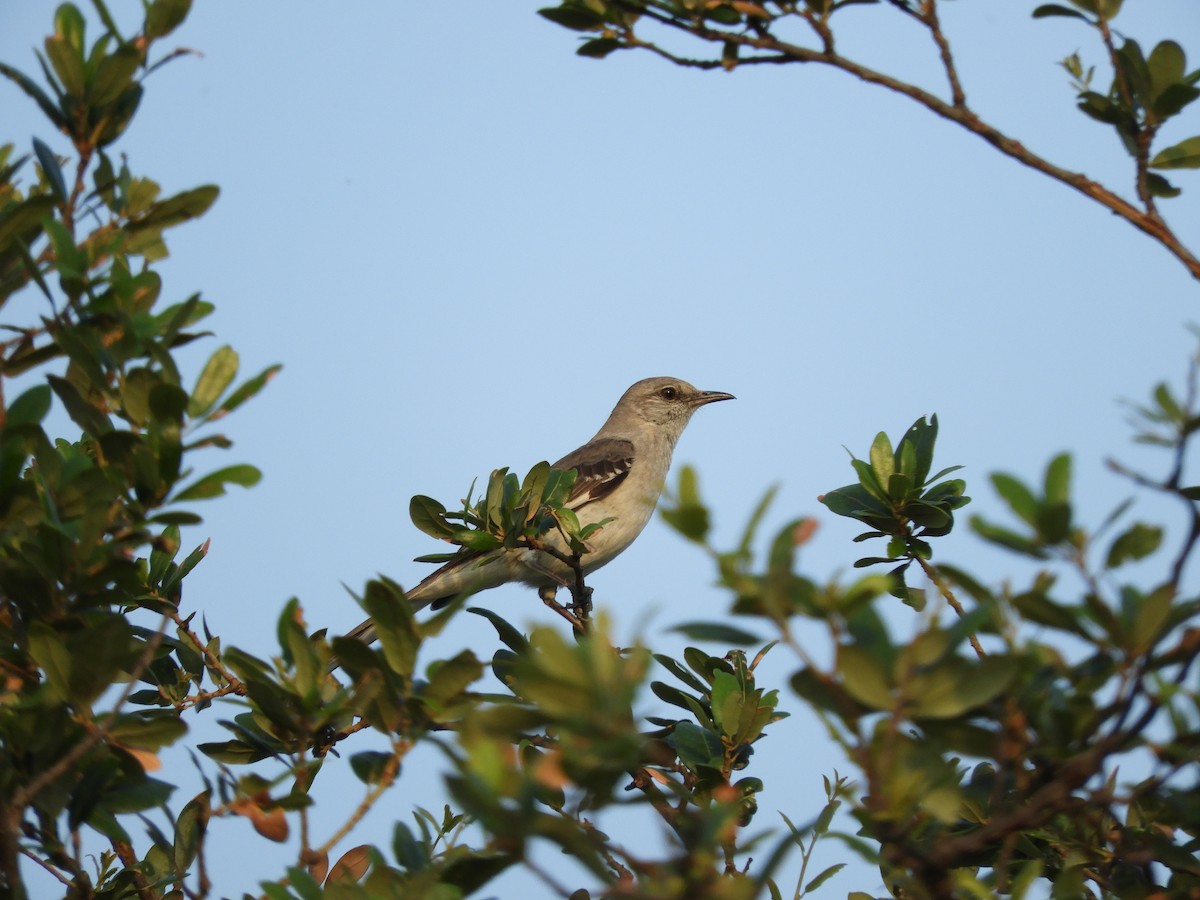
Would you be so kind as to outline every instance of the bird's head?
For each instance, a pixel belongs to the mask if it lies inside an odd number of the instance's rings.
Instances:
[[[614,413],[623,409],[629,414],[664,429],[673,439],[678,437],[696,410],[701,406],[717,401],[734,399],[732,394],[715,391],[703,391],[680,379],[669,377],[655,377],[639,381],[630,387],[621,398]]]

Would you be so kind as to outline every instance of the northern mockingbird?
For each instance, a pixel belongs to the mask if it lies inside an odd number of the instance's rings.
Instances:
[[[578,475],[566,504],[579,518],[581,526],[612,518],[588,542],[593,549],[580,558],[584,575],[606,564],[631,545],[650,519],[663,489],[676,443],[696,410],[705,404],[735,398],[729,393],[700,390],[677,378],[657,377],[640,380],[624,392],[607,420],[591,440],[553,464],[555,470],[575,470]],[[526,548],[473,551],[464,549],[405,594],[413,609],[442,604],[460,595],[474,593],[509,583],[523,583],[535,587],[544,598],[574,579],[574,570],[548,553]],[[376,637],[371,619],[347,634],[369,643]],[[570,550],[556,530],[543,536],[547,544],[564,553]]]

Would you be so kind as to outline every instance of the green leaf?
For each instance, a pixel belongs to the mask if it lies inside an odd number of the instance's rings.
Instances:
[[[185,873],[195,859],[206,828],[208,816],[210,810],[209,793],[205,791],[193,798],[183,809],[176,820],[173,847],[173,855],[176,872]]]
[[[63,113],[55,103],[41,88],[37,83],[23,73],[0,61],[0,73],[13,82],[35,101],[39,107],[55,126],[61,130],[65,130],[67,126],[67,121]]]
[[[131,86],[134,74],[142,62],[143,56],[133,45],[128,44],[117,48],[112,54],[104,57],[97,68],[90,89],[90,99],[93,106],[106,106],[116,101],[121,94]]]
[[[1072,463],[1070,454],[1063,453],[1054,457],[1048,465],[1044,478],[1044,488],[1046,502],[1052,504],[1065,504],[1069,502],[1070,496],[1070,484]]]
[[[412,676],[421,639],[413,615],[412,607],[396,584],[386,579],[374,579],[367,583],[362,602],[369,616],[374,620],[377,634],[389,666],[398,673],[408,678]]]
[[[989,541],[1019,553],[1041,560],[1047,558],[1047,553],[1040,545],[1026,537],[1003,527],[994,525],[978,516],[973,516],[970,521],[971,526],[980,536]]]
[[[574,5],[564,5],[557,7],[550,7],[537,10],[539,15],[554,23],[572,30],[581,31],[596,30],[606,24],[603,16],[590,10]]]
[[[235,389],[208,418],[211,422],[232,412],[261,391],[270,380],[282,369],[282,365],[276,364],[267,368]]]
[[[239,740],[231,740],[223,742],[208,742],[197,745],[197,749],[210,758],[222,763],[234,765],[241,765],[253,763],[270,757],[275,754],[267,747],[263,745],[255,745]]]
[[[427,674],[428,682],[421,694],[423,699],[431,701],[439,707],[459,698],[468,686],[482,675],[483,665],[471,650],[464,650],[450,659],[431,664]]]
[[[722,644],[727,646],[746,647],[762,643],[761,639],[753,634],[734,626],[718,623],[697,621],[682,623],[669,629],[697,641],[702,641]]]
[[[667,739],[667,743],[673,748],[681,761],[690,769],[706,768],[721,769],[724,761],[724,747],[719,737],[712,731],[690,722],[681,722],[676,725]]]
[[[708,686],[693,675],[677,661],[663,654],[654,654],[654,659],[678,679],[697,691],[704,693],[708,693]]]
[[[162,582],[161,587],[163,591],[168,592],[194,569],[197,564],[206,556],[210,546],[210,538],[194,549]]]
[[[147,710],[119,715],[109,729],[109,735],[116,741],[127,746],[150,751],[156,751],[175,742],[187,732],[187,725],[171,710]]]
[[[1012,603],[1019,614],[1028,621],[1088,638],[1089,634],[1082,622],[1082,610],[1078,608],[1066,607],[1055,602],[1038,590],[1034,590],[1013,596]]]
[[[741,686],[736,677],[726,672],[719,671],[715,673],[712,691],[712,715],[714,723],[727,737],[732,737],[737,733],[739,720],[744,699]]]
[[[191,0],[155,0],[146,11],[144,27],[145,36],[151,40],[166,36],[178,27],[188,15],[191,5]]]
[[[1153,553],[1160,546],[1164,529],[1139,522],[1134,524],[1113,541],[1106,560],[1106,567],[1110,569],[1116,568],[1127,562],[1139,560]]]
[[[847,692],[855,699],[871,708],[879,710],[890,710],[894,705],[891,686],[881,662],[875,655],[863,648],[855,645],[840,645],[837,651],[837,671]]]
[[[895,460],[892,445],[886,433],[881,431],[877,435],[869,451],[870,464],[875,476],[875,483],[881,488],[887,484],[895,470]]]
[[[1151,159],[1149,164],[1152,168],[1161,169],[1200,168],[1200,136],[1195,136],[1160,151]]]
[[[804,888],[805,894],[809,893],[815,890],[848,865],[844,863],[838,863],[824,870],[810,881]]]
[[[1156,642],[1168,620],[1175,594],[1174,588],[1169,584],[1161,586],[1140,600],[1129,634],[1131,652],[1135,654],[1143,654]]]
[[[225,345],[216,350],[208,360],[198,379],[189,401],[188,412],[191,417],[201,417],[212,408],[236,376],[239,364],[239,357],[232,347]]]
[[[149,229],[161,229],[173,226],[200,216],[210,208],[219,195],[219,188],[214,185],[206,185],[186,191],[152,204],[144,214],[130,221],[125,229],[131,234]]]
[[[601,59],[613,52],[622,48],[623,44],[616,38],[603,37],[589,40],[581,44],[576,50],[576,54],[584,57]]]
[[[996,491],[1018,517],[1030,525],[1036,525],[1038,507],[1038,501],[1026,485],[1014,477],[1005,473],[998,473],[991,474],[990,479]]]
[[[71,655],[61,637],[50,626],[38,621],[30,623],[28,632],[29,652],[37,666],[43,671],[52,697],[60,702],[68,700],[71,695]]]
[[[435,538],[446,539],[454,536],[459,529],[445,520],[446,509],[440,502],[429,497],[421,495],[414,495],[410,501],[409,514],[414,525],[423,532]]]
[[[260,469],[246,463],[223,468],[201,478],[184,489],[172,499],[177,502],[199,499],[207,499],[223,495],[227,484],[236,484],[248,488],[258,483],[261,478]]]
[[[484,617],[490,622],[496,630],[499,638],[507,647],[518,654],[527,652],[530,643],[521,632],[507,621],[492,611],[484,608],[469,607],[467,612]]]
[[[690,712],[693,704],[699,701],[677,688],[658,681],[652,681],[650,690],[663,701]]]
[[[13,401],[7,410],[5,428],[13,428],[23,425],[35,425],[40,423],[50,410],[51,402],[51,388],[47,385],[38,385],[24,392]]]
[[[1042,18],[1058,16],[1079,18],[1091,22],[1082,12],[1057,4],[1050,4],[1044,4],[1036,8],[1032,14],[1032,18]]]
[[[1172,40],[1164,40],[1156,45],[1147,59],[1147,64],[1153,95],[1157,97],[1170,86],[1182,80],[1185,76],[1186,61],[1184,52],[1180,45]]]
[[[54,17],[55,36],[60,38],[71,47],[82,55],[85,48],[85,21],[79,9],[72,3],[64,2],[57,7]]]
[[[108,417],[84,398],[74,384],[66,379],[53,375],[48,375],[47,379],[66,409],[67,413],[76,424],[92,437],[98,438],[112,429],[112,425]]]
[[[35,153],[50,186],[60,201],[65,202],[68,195],[65,179],[56,156],[50,148],[43,142],[35,137],[32,142]]]
[[[1171,198],[1179,196],[1183,190],[1174,186],[1164,177],[1152,172],[1148,172],[1146,176],[1149,191],[1152,196],[1162,198]]]
[[[394,826],[393,837],[393,854],[398,864],[404,869],[410,872],[417,872],[427,867],[428,863],[428,856],[422,845],[418,842],[406,824],[398,821]]]
[[[351,768],[356,777],[367,784],[377,784],[382,781],[393,758],[391,753],[376,751],[362,751],[352,755],[349,760]]]
[[[951,657],[933,668],[915,675],[906,683],[906,691],[912,703],[912,715],[916,718],[948,719],[957,717],[990,701],[1005,691],[1016,677],[1019,667],[1017,660],[1008,656],[989,656],[974,665],[959,657]]]

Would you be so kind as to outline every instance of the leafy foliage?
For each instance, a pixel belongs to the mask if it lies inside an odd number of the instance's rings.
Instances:
[[[614,647],[604,618],[590,619],[582,570],[590,535],[565,505],[574,477],[540,462],[522,479],[502,468],[457,512],[415,496],[409,511],[418,530],[469,552],[550,545],[576,573],[571,637],[545,626],[526,634],[484,608],[500,645],[488,661],[465,649],[437,659],[430,643],[464,610],[462,600],[418,621],[398,584],[380,576],[356,598],[374,620],[379,646],[310,631],[297,599],[282,605],[270,660],[227,646],[183,605],[182,582],[206,556],[206,542],[184,554],[180,528],[200,522],[191,505],[260,479],[252,465],[203,466],[200,451],[231,446],[213,426],[262,390],[278,366],[241,381],[236,351],[218,346],[191,379],[176,358],[213,307],[196,294],[170,303],[157,270],[171,229],[207,211],[218,191],[207,185],[169,196],[109,153],[133,123],[150,72],[182,53],[158,51],[189,11],[189,0],[147,0],[140,31],[125,38],[100,0],[94,4],[103,32],[89,44],[81,10],[63,3],[39,59],[43,82],[0,64],[70,144],[70,158],[36,138],[26,153],[0,147],[0,307],[20,292],[41,298],[38,320],[6,322],[0,366],[0,893],[27,896],[25,858],[74,897],[212,896],[205,842],[214,829],[241,818],[264,840],[295,846],[295,861],[260,887],[267,897],[466,897],[514,866],[526,866],[559,895],[712,898],[780,897],[779,868],[790,852],[801,858],[796,898],[835,882],[845,862],[808,874],[817,842],[836,842],[879,868],[888,891],[898,897],[1025,896],[1040,882],[1055,896],[1157,897],[1200,894],[1200,791],[1194,777],[1200,740],[1200,693],[1196,688],[1200,603],[1183,584],[1200,535],[1200,488],[1185,479],[1185,461],[1200,422],[1196,365],[1183,392],[1161,383],[1137,414],[1140,440],[1171,455],[1165,478],[1111,466],[1139,487],[1176,498],[1191,526],[1172,550],[1160,525],[1126,520],[1123,506],[1094,529],[1076,519],[1069,455],[1055,456],[1037,486],[1000,472],[990,479],[1013,521],[970,520],[977,536],[1040,567],[1026,585],[990,587],[957,565],[933,562],[933,543],[951,533],[967,486],[934,466],[938,419],[919,419],[896,444],[880,432],[864,460],[851,457],[857,481],[824,494],[826,508],[870,528],[858,540],[886,539],[885,553],[855,563],[890,571],[825,584],[803,574],[798,559],[816,524],[797,518],[759,545],[773,491],[763,496],[734,547],[716,547],[696,472],[683,468],[662,512],[669,525],[708,554],[731,608],[727,620],[677,625],[692,642],[736,647],[718,656],[692,645],[678,659],[645,647]],[[1120,0],[1077,0],[1039,7],[1034,16],[1071,16],[1095,28],[1113,55],[1114,85],[1105,95],[1091,90],[1092,71],[1067,61],[1085,112],[1114,127],[1135,159],[1146,216],[1162,186],[1150,169],[1194,167],[1196,137],[1150,154],[1157,128],[1197,96],[1180,47],[1164,40],[1145,57],[1131,39],[1116,50],[1109,26]],[[830,17],[860,0],[778,3],[567,0],[542,15],[583,34],[586,57],[645,45],[632,30],[644,17],[722,46],[714,65],[732,69],[775,53],[771,28],[786,18],[804,19],[821,41],[813,59],[855,71],[834,49]],[[825,804],[806,824],[751,835],[767,786],[752,771],[756,751],[798,704],[813,710],[847,762],[824,780]],[[438,814],[419,807],[396,816],[387,848],[361,844],[329,859],[366,813],[414,773],[409,754],[423,744],[442,749],[449,802]],[[177,798],[182,772],[160,772],[162,749],[189,741],[185,711],[220,715],[227,739],[198,744],[199,792]],[[339,765],[361,782],[362,803],[339,825],[314,815],[313,784]],[[663,847],[635,846],[608,832],[609,812],[621,808],[663,825]],[[556,846],[580,865],[567,876],[545,871],[532,852],[537,842]],[[940,35],[934,2],[887,4]],[[761,662],[791,659],[786,693],[762,681]],[[800,621],[828,635],[821,653],[795,637]]]

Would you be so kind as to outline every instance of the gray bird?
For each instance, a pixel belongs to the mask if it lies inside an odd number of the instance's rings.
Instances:
[[[577,477],[566,505],[576,513],[582,526],[609,518],[614,519],[588,538],[592,550],[581,557],[581,567],[585,575],[608,563],[633,543],[650,519],[665,484],[675,445],[697,408],[709,403],[735,398],[730,393],[702,391],[677,378],[657,377],[639,381],[626,390],[601,428],[590,441],[552,464],[555,470],[576,470]],[[405,594],[414,610],[509,583],[523,583],[535,587],[544,598],[574,579],[574,570],[549,554],[527,548],[501,549],[486,551],[463,550]],[[373,622],[368,620],[346,635],[369,643],[375,639]],[[566,542],[553,530],[543,540],[563,553],[569,552]]]

